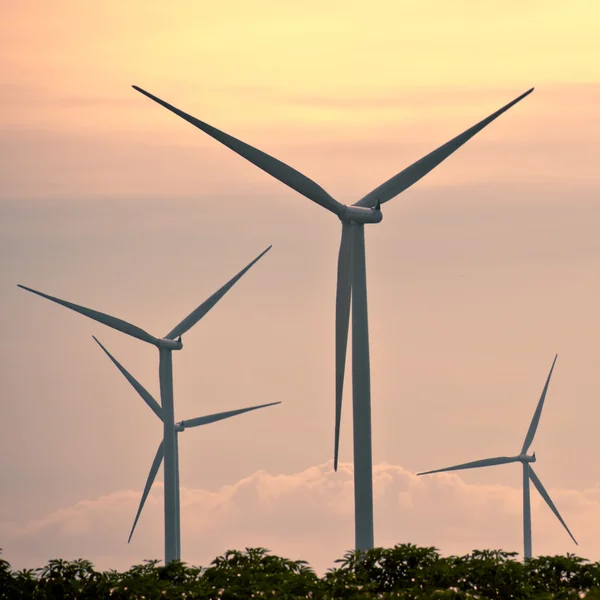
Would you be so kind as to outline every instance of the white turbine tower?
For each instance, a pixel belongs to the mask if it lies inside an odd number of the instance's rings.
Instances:
[[[433,169],[482,129],[530,93],[531,89],[485,119],[411,165],[375,189],[353,205],[347,206],[337,201],[315,182],[294,169],[271,156],[184,112],[138,87],[133,88],[189,122],[272,176],[337,216],[342,221],[342,231],[338,262],[336,306],[336,388],[334,466],[337,471],[342,398],[350,309],[352,303],[352,366],[355,520],[355,547],[361,551],[374,547],[373,520],[370,377],[364,224],[382,221],[380,206],[411,186]]]
[[[559,513],[543,485],[531,466],[536,460],[535,452],[531,455],[527,455],[537,430],[550,380],[557,357],[555,356],[547,379],[519,455],[511,457],[499,457],[480,460],[440,469],[420,473],[416,475],[425,475],[435,473],[467,469],[506,464],[521,461],[523,469],[523,516],[524,538],[524,559],[532,558],[532,544],[530,498],[529,482],[532,482],[542,497],[576,544],[577,542]]]
[[[264,254],[270,250],[271,245],[178,324],[164,338],[157,338],[138,327],[120,319],[46,294],[21,285],[19,287],[64,306],[121,332],[156,346],[159,351],[159,374],[161,407],[152,397],[115,359],[109,356],[127,379],[163,422],[163,439],[152,466],[136,519],[138,518],[161,461],[164,460],[164,489],[165,563],[179,559],[179,489],[177,457],[177,433],[187,427],[193,427],[273,404],[263,405],[194,419],[176,424],[174,419],[172,351],[182,349],[181,336],[191,329]]]

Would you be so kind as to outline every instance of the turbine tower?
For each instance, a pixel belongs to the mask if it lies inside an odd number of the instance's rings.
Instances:
[[[542,497],[576,544],[579,545],[565,523],[540,480],[530,464],[536,461],[535,451],[532,455],[527,455],[537,430],[550,380],[557,358],[556,354],[539,401],[528,430],[519,455],[511,457],[499,457],[480,460],[440,469],[420,473],[416,475],[425,475],[435,473],[467,469],[506,464],[521,461],[523,470],[523,517],[524,539],[524,559],[532,558],[532,544],[530,498],[529,482],[532,482]]]
[[[144,330],[121,319],[54,297],[19,284],[19,287],[64,306],[121,332],[156,346],[159,352],[159,374],[161,407],[128,372],[115,362],[125,376],[163,422],[163,440],[151,469],[148,480],[150,486],[160,464],[158,460],[160,453],[164,462],[164,494],[165,564],[179,558],[179,503],[177,455],[177,432],[185,427],[203,424],[202,419],[220,420],[234,414],[228,413],[195,419],[175,425],[174,414],[172,360],[172,351],[184,348],[180,337],[191,329],[263,255],[271,249],[270,245],[242,270],[194,310],[162,338],[155,337]],[[260,407],[231,411],[235,414]],[[146,498],[144,495],[140,510]]]
[[[352,367],[355,521],[355,547],[361,551],[374,547],[373,517],[370,375],[364,225],[378,223],[382,220],[381,206],[417,182],[476,134],[519,101],[532,92],[532,88],[499,110],[403,170],[350,206],[338,202],[314,181],[275,158],[186,113],[137,86],[132,87],[203,131],[267,173],[337,216],[343,225],[338,260],[336,303],[336,384],[334,450],[334,467],[337,471],[343,387],[350,313],[352,305]]]

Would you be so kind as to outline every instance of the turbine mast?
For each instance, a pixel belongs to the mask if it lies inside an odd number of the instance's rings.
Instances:
[[[529,486],[530,475],[529,471],[530,467],[528,462],[523,461],[523,516],[524,538],[524,561],[532,557],[532,534],[531,517],[530,494],[530,484]]]
[[[374,548],[373,499],[372,466],[371,418],[370,377],[366,273],[364,225],[353,223],[352,276],[352,365],[353,399],[354,492],[355,500],[355,549],[360,550],[368,550]]]
[[[159,373],[163,423],[164,427],[163,439],[164,443],[164,512],[165,534],[165,564],[178,559],[178,516],[179,512],[177,486],[177,456],[176,435],[174,417],[172,360],[172,351],[168,348],[160,348]]]
[[[175,479],[176,483],[175,487],[176,499],[175,505],[176,511],[176,534],[177,538],[176,549],[176,560],[181,560],[181,529],[180,506],[180,489],[179,466],[179,452],[178,439],[179,431],[175,429],[174,439],[175,441]]]

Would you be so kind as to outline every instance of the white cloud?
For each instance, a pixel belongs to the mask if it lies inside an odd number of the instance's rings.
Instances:
[[[336,474],[330,462],[288,475],[274,475],[261,471],[216,491],[182,488],[182,552],[185,562],[204,565],[226,549],[265,546],[275,553],[294,559],[304,558],[321,574],[353,544],[353,490],[351,465],[342,465]],[[507,486],[467,484],[457,474],[442,474],[421,478],[398,466],[381,464],[374,467],[376,544],[386,546],[404,542],[437,546],[445,554],[465,553],[475,548],[498,548],[521,551],[521,490]],[[16,568],[40,566],[53,557],[90,559],[99,568],[123,569],[146,558],[160,558],[162,554],[162,484],[157,482],[149,498],[132,543],[128,547],[126,540],[139,499],[138,492],[121,491],[93,500],[88,500],[25,523],[1,522],[0,529],[4,556]],[[536,492],[532,489],[532,508],[535,554],[547,554],[574,552],[592,560],[600,560],[600,487],[581,491],[553,489],[547,485],[553,500],[580,543],[577,549]]]

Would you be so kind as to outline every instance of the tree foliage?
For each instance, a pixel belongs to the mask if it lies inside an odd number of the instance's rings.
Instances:
[[[180,562],[161,565],[159,561],[147,561],[124,572],[95,570],[89,561],[82,559],[71,561],[55,559],[39,569],[13,570],[8,562],[0,557],[0,600],[126,600],[192,599],[203,600],[246,600],[264,598],[287,600],[306,598],[317,600],[342,599],[355,600],[390,599],[413,600],[566,600],[575,599],[600,600],[600,565],[571,554],[563,556],[540,556],[520,563],[515,553],[498,550],[475,550],[468,555],[442,557],[436,548],[399,544],[392,548],[376,548],[367,552],[349,551],[322,577],[318,577],[306,561],[286,559],[273,555],[265,548],[247,548],[243,551],[229,550],[206,567],[192,567]]]

